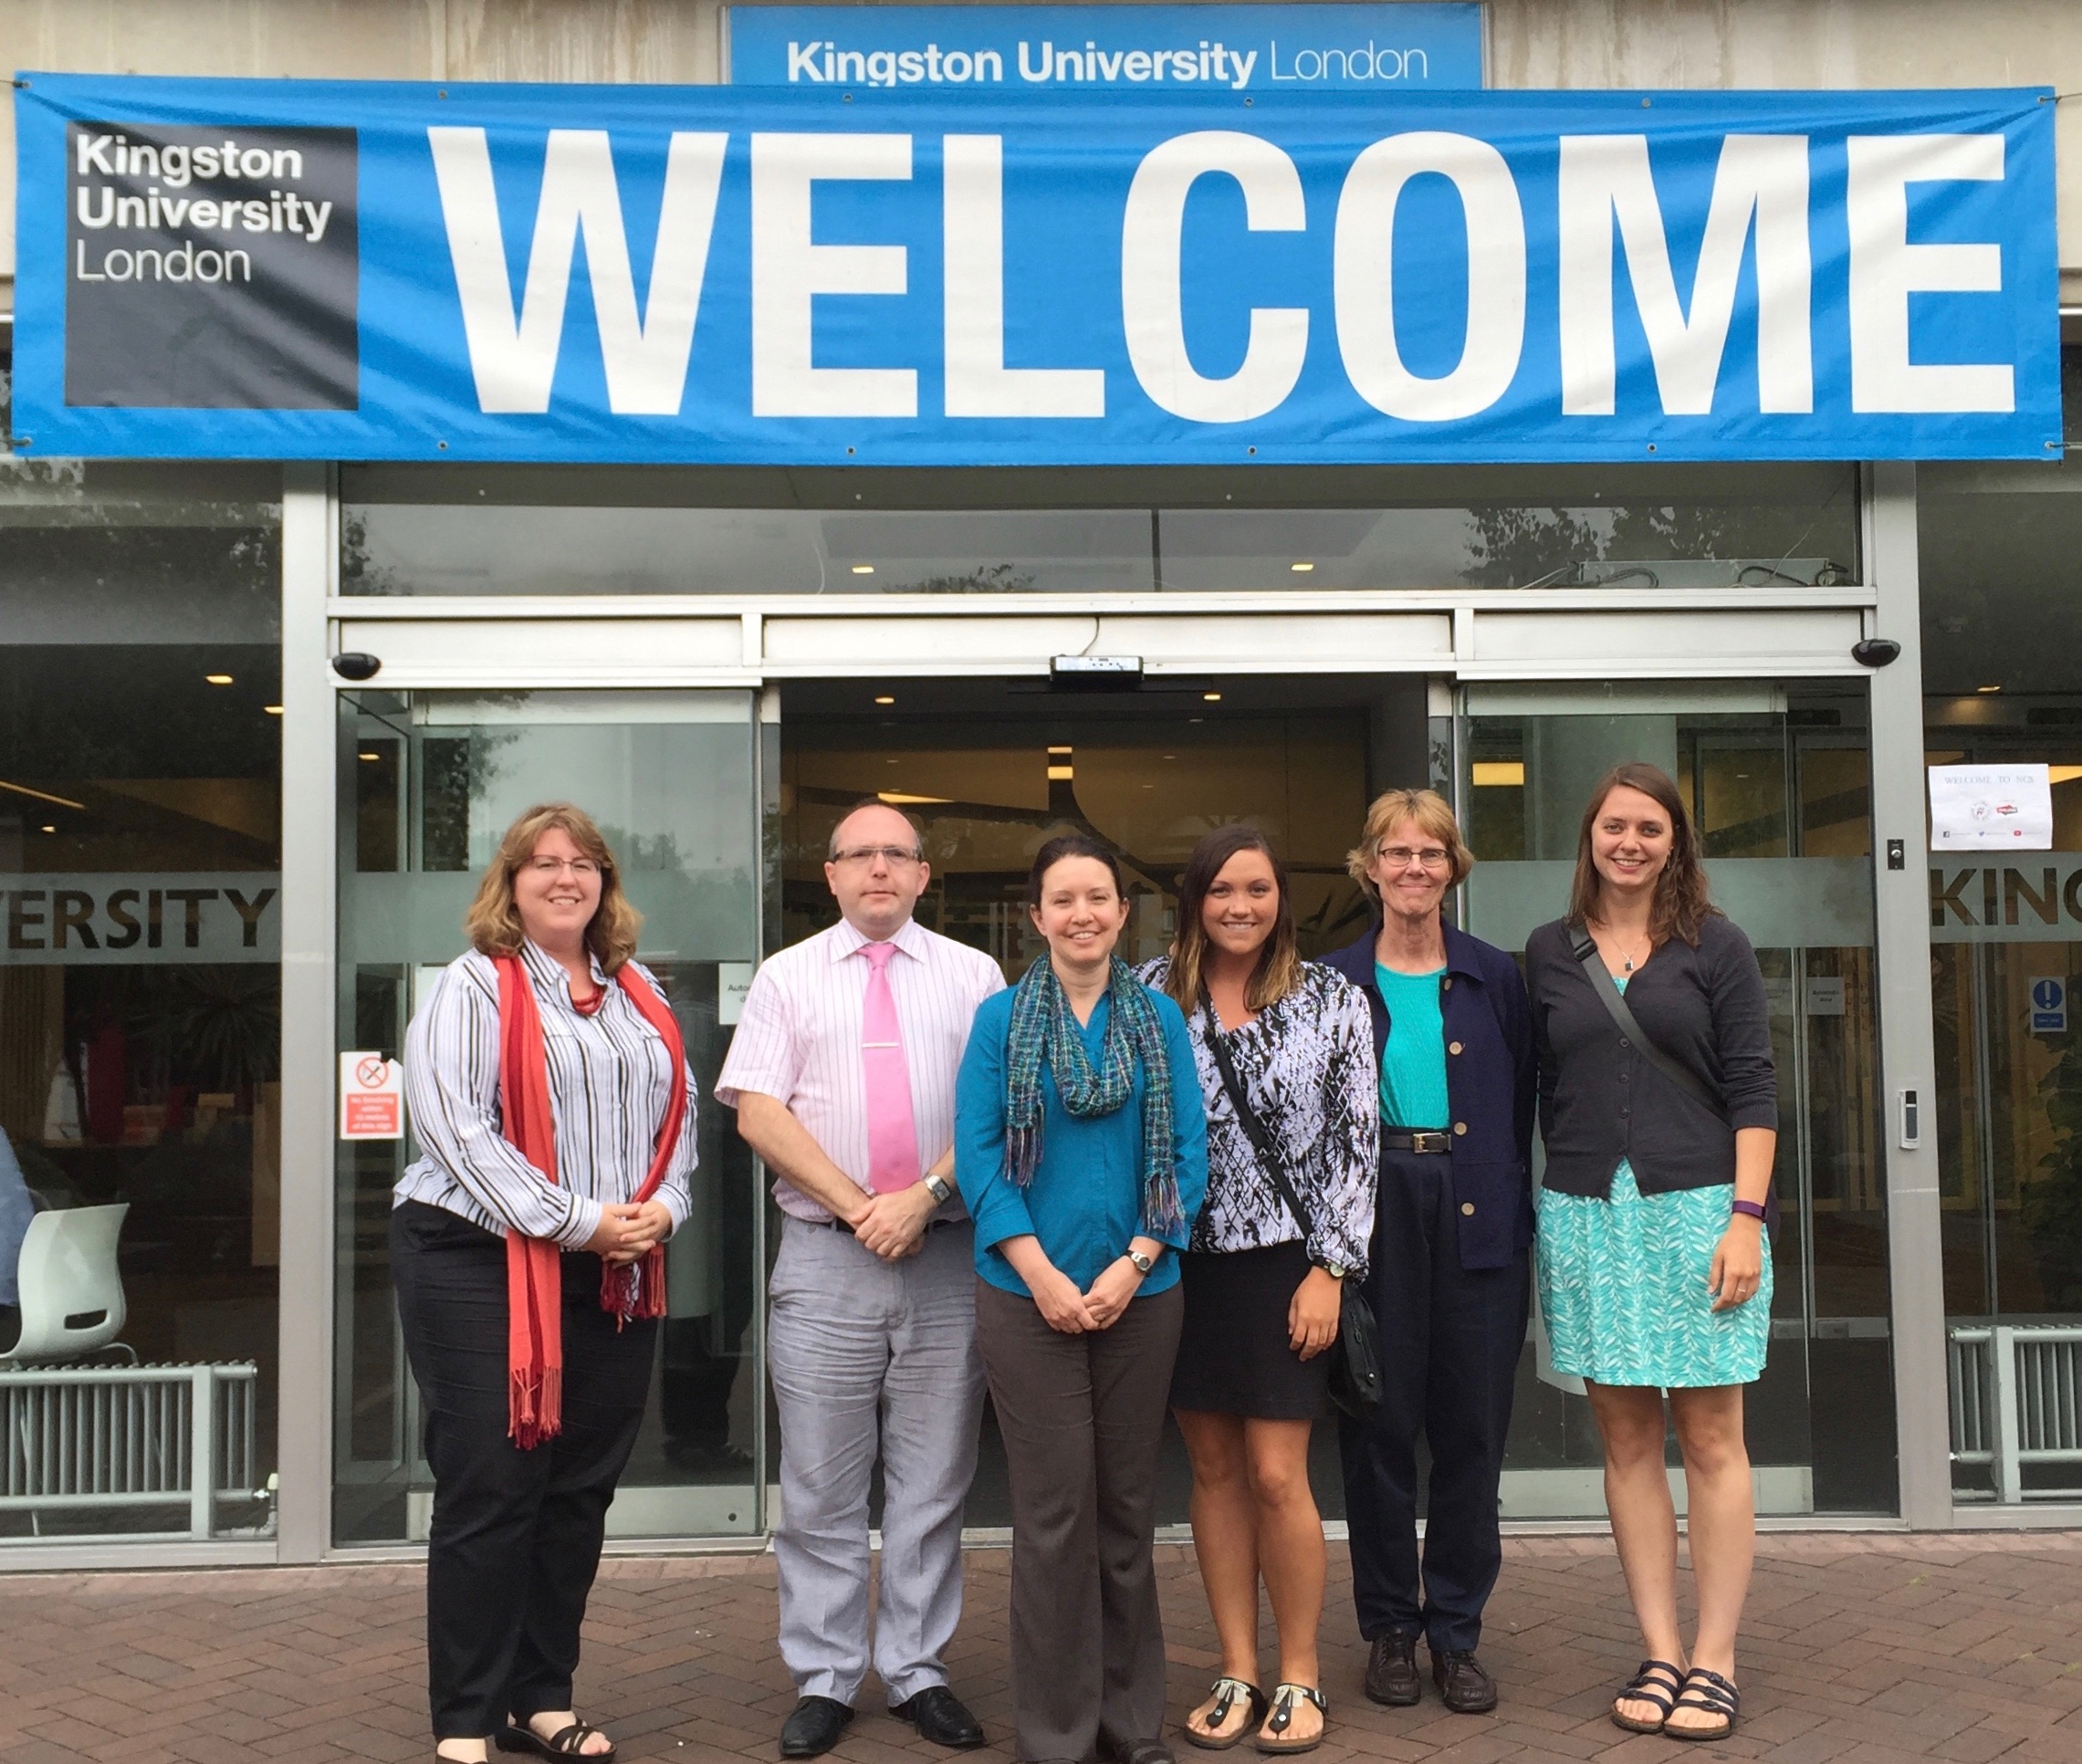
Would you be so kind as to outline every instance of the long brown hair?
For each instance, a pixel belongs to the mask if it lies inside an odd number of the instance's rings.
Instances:
[[[1652,798],[1667,817],[1673,834],[1669,858],[1657,881],[1650,913],[1649,932],[1652,942],[1660,943],[1675,936],[1696,947],[1704,920],[1721,913],[1709,898],[1709,883],[1701,864],[1696,830],[1677,785],[1661,768],[1645,762],[1627,762],[1614,767],[1596,786],[1584,814],[1567,914],[1568,923],[1585,926],[1596,916],[1601,882],[1591,853],[1594,825],[1613,790],[1625,787]]]
[[[1271,867],[1279,902],[1272,929],[1261,948],[1256,966],[1245,989],[1245,1009],[1256,1013],[1288,995],[1300,983],[1301,968],[1288,879],[1282,861],[1263,834],[1239,822],[1204,835],[1195,847],[1181,875],[1176,934],[1170,948],[1167,991],[1188,1016],[1198,1007],[1208,942],[1202,910],[1208,891],[1232,857],[1246,851],[1262,852]]]
[[[465,918],[465,929],[475,949],[486,955],[518,955],[525,937],[513,893],[513,876],[533,855],[541,835],[554,828],[564,831],[583,854],[599,866],[602,884],[600,903],[583,937],[603,971],[612,976],[634,955],[643,918],[622,891],[617,862],[595,822],[585,811],[568,802],[555,802],[530,807],[507,828]]]

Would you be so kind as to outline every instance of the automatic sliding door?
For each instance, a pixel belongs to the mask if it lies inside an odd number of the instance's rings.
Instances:
[[[627,892],[646,920],[638,954],[666,987],[702,1091],[693,1216],[667,1247],[668,1310],[649,1414],[609,1521],[611,1535],[670,1537],[756,1533],[762,1523],[753,1319],[761,1252],[756,1174],[729,1113],[708,1101],[759,946],[761,871],[756,701],[749,692],[408,694],[360,691],[340,696],[339,1049],[397,1055],[410,1014],[440,968],[463,950],[462,916],[506,827],[531,804],[568,798],[594,816],[618,854]],[[391,1188],[413,1150],[409,1140],[342,1140],[338,1148],[335,1541],[345,1544],[424,1538],[431,1503],[417,1405],[399,1338],[385,1246]]]
[[[1479,863],[1466,889],[1466,922],[1474,934],[1517,951],[1533,926],[1560,915],[1566,903],[1582,814],[1596,781],[1613,764],[1637,758],[1662,766],[1685,791],[1701,836],[1715,899],[1757,945],[1771,1005],[1782,1114],[1775,1179],[1784,1218],[1774,1243],[1773,1336],[1766,1373],[1748,1395],[1748,1430],[1761,1512],[1892,1511],[1896,1501],[1877,1048],[1868,742],[1863,694],[1758,685],[1730,691],[1700,684],[1647,689],[1469,687],[1462,735],[1462,799]],[[1572,1517],[1602,1512],[1600,1446],[1578,1385],[1545,1366],[1536,1341],[1528,1345],[1503,1484],[1507,1517]]]

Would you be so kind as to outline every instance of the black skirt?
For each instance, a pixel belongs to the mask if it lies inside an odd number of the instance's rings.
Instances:
[[[1186,1253],[1179,1258],[1186,1310],[1169,1400],[1174,1408],[1266,1419],[1312,1419],[1326,1412],[1330,1351],[1303,1362],[1289,1344],[1288,1311],[1292,1297],[1311,1268],[1304,1245],[1297,1240],[1265,1247],[1221,1253]]]

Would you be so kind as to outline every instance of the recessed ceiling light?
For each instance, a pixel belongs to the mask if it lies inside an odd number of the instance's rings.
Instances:
[[[285,708],[279,705],[270,705],[263,707],[265,714],[272,715],[282,715]]]
[[[1314,563],[1310,561],[1295,561],[1290,565],[1290,569],[1294,573],[1309,573],[1313,571],[1315,568]]]
[[[44,824],[40,830],[47,834],[55,834],[57,830],[54,824]]]
[[[1977,693],[1981,694],[1991,694],[2000,693],[2003,689],[2002,684],[1984,684],[1976,688]]]
[[[206,684],[219,686],[228,685],[234,683],[234,676],[228,673],[214,673],[205,675]]]
[[[1204,701],[1209,703],[1217,703],[1221,701],[1223,694],[1218,691],[1209,691],[1202,694]]]
[[[876,696],[874,701],[877,705],[892,705],[896,702],[893,695],[884,694]]]
[[[358,757],[364,762],[377,762],[382,758],[382,755],[377,752],[363,751],[359,753]]]
[[[871,575],[874,573],[874,566],[868,564],[855,564],[851,567],[851,572],[856,575]]]

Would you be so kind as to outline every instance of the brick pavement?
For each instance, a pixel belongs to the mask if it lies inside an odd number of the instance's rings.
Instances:
[[[1324,1664],[1334,1724],[1323,1760],[1624,1760],[1754,1757],[1795,1764],[1878,1764],[1915,1759],[2082,1764],[2082,1534],[1951,1536],[1780,1534],[1763,1539],[1744,1657],[1745,1725],[1732,1740],[1709,1746],[1622,1735],[1604,1719],[1608,1696],[1637,1658],[1616,1565],[1604,1539],[1512,1540],[1483,1652],[1506,1696],[1497,1717],[1449,1717],[1434,1700],[1408,1711],[1375,1708],[1358,1692],[1365,1653],[1349,1626],[1344,1552],[1335,1549]],[[158,1764],[252,1759],[290,1764],[426,1759],[416,1567],[376,1566],[19,1577],[0,1591],[0,1764]],[[606,1565],[593,1603],[580,1701],[620,1738],[624,1759],[696,1764],[774,1757],[774,1734],[793,1696],[773,1653],[774,1585],[771,1558],[618,1559]],[[978,1759],[1007,1758],[1006,1552],[970,1554],[968,1613],[949,1666],[997,1744]],[[1175,1719],[1196,1699],[1216,1660],[1189,1550],[1161,1546]],[[863,1714],[836,1755],[841,1764],[912,1764],[946,1756],[882,1714]]]

